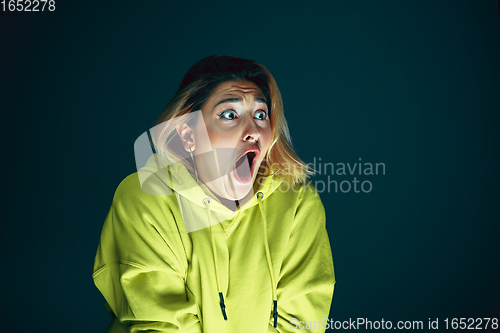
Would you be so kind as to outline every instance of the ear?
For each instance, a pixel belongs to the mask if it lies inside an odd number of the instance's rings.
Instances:
[[[185,123],[182,123],[176,127],[177,132],[185,149],[187,152],[196,150],[195,149],[195,144],[194,133],[192,129]]]

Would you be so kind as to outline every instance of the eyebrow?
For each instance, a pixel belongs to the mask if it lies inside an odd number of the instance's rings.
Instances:
[[[215,106],[217,106],[221,104],[228,103],[235,103],[240,102],[243,100],[240,98],[226,98],[228,99],[224,99],[218,102]],[[254,100],[259,103],[267,104],[264,98],[255,97]]]

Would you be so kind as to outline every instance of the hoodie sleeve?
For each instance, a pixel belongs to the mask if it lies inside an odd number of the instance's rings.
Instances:
[[[297,332],[298,328],[302,332],[325,332],[324,318],[328,318],[332,300],[335,280],[331,248],[325,224],[325,211],[319,195],[312,185],[308,181],[299,194],[293,225],[282,264],[278,285],[278,332]],[[271,319],[270,332],[274,332]]]
[[[153,196],[142,192],[137,177],[129,176],[118,187],[110,210],[104,224],[95,260],[93,278],[96,285],[119,320],[113,323],[111,332],[125,331],[136,332],[202,332],[195,300],[185,285],[186,265],[182,242],[174,217],[164,196]]]

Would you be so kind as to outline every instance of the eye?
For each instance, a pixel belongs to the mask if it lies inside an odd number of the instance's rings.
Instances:
[[[260,111],[257,111],[254,117],[257,119],[261,120],[265,120],[269,117],[268,116],[267,112],[263,110],[258,110]]]
[[[236,118],[238,116],[235,110],[229,109],[230,110],[225,110],[218,114],[218,117],[222,119],[228,120],[232,120]]]

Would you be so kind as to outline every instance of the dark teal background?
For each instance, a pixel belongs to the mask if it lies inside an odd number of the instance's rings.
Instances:
[[[500,317],[499,203],[500,19],[498,1],[321,1],[207,2],[138,1],[102,2],[57,0],[55,12],[22,13],[0,12],[0,107],[2,116],[4,197],[2,210],[0,332],[104,332],[109,321],[103,299],[91,280],[93,261],[103,223],[119,181],[135,170],[133,143],[137,137],[150,127],[174,93],[187,69],[196,61],[211,54],[229,54],[257,60],[269,68],[280,87],[295,149],[305,162],[355,163],[359,161],[386,164],[386,175],[357,177],[374,184],[371,193],[323,193],[337,282],[330,317],[336,320],[361,319],[394,321],[440,319],[440,332],[446,317]],[[333,176],[339,181],[354,179],[350,176]],[[327,175],[317,176],[312,181],[327,181]]]

